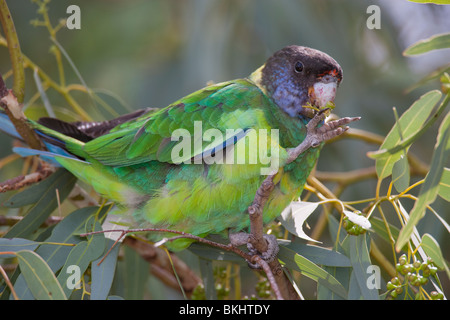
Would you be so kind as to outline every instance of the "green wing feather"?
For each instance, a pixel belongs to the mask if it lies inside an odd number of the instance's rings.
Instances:
[[[86,143],[83,148],[83,156],[89,160],[94,159],[105,165],[112,166],[126,166],[139,164],[155,160],[162,162],[173,163],[171,156],[173,148],[180,142],[171,140],[172,135],[176,129],[187,130],[192,137],[197,138],[194,134],[196,121],[201,121],[201,127],[202,133],[209,129],[217,129],[223,133],[226,138],[226,129],[246,129],[250,128],[261,129],[271,129],[263,111],[272,103],[262,93],[259,88],[249,81],[242,79],[212,85],[191,94],[158,111],[142,117],[131,123],[122,124],[107,134]],[[206,147],[212,148],[211,142],[205,141],[195,144],[193,138],[191,152],[183,157],[182,161],[195,157],[204,152]],[[215,141],[218,146],[225,141]]]

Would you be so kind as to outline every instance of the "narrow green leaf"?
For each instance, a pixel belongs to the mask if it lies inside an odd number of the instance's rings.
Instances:
[[[351,274],[350,275],[349,285],[348,292],[348,300],[364,300],[364,297],[361,291],[361,290],[355,270],[352,270]]]
[[[32,204],[38,202],[42,196],[42,192],[47,189],[54,188],[55,183],[59,178],[60,175],[64,173],[68,176],[70,173],[63,169],[59,170],[45,179],[37,183],[32,185],[25,189],[17,193],[10,198],[1,205],[13,208],[17,208]]]
[[[392,128],[386,137],[383,143],[378,151],[369,154],[370,157],[376,159],[376,168],[377,174],[380,179],[384,179],[391,174],[394,165],[404,153],[408,151],[410,145],[406,146],[405,149],[394,151],[397,146],[401,145],[402,140],[399,134],[398,125],[402,126],[401,127],[404,140],[408,140],[418,132],[419,132],[425,122],[431,113],[434,107],[439,101],[442,95],[440,91],[434,90],[425,94],[412,104],[410,108],[404,112],[397,123]]]
[[[421,246],[429,257],[433,260],[433,262],[439,269],[443,269],[446,268],[446,263],[438,243],[430,234],[423,234],[421,242]]]
[[[333,276],[323,269],[314,263],[298,254],[294,251],[284,246],[280,246],[280,250],[278,254],[278,258],[289,268],[299,271],[304,275],[326,287],[341,297],[347,299],[347,292],[340,282],[336,280]]]
[[[375,232],[376,234],[389,243],[391,243],[391,239],[389,238],[389,234],[387,230],[384,222],[381,218],[375,217],[371,217],[372,228]],[[394,241],[396,240],[400,231],[397,227],[391,224],[388,224],[389,229]]]
[[[91,271],[92,282],[91,283],[91,300],[106,300],[108,297],[111,288],[115,273],[117,261],[120,245],[116,245],[109,253],[108,252],[115,242],[110,239],[106,239],[107,243],[104,254],[108,254],[105,259],[100,263],[101,259],[103,259],[104,255],[92,262]]]
[[[17,252],[22,250],[26,250],[33,251],[39,246],[39,243],[30,240],[19,238],[5,239],[7,238],[0,238],[0,252],[10,251],[13,252]],[[16,255],[1,255],[0,258],[10,258]]]
[[[392,177],[393,183],[395,188],[399,193],[403,191],[409,186],[410,178],[410,170],[408,160],[406,155],[401,155],[399,160],[398,161],[394,163],[392,171]]]
[[[450,202],[450,168],[444,168],[443,174],[442,175],[441,180],[439,184],[439,188],[438,195],[448,202]]]
[[[341,267],[347,267],[351,266],[349,258],[339,252],[335,251],[325,248],[319,246],[306,244],[298,242],[293,242],[285,240],[279,242],[279,244],[288,248],[300,254],[307,259],[314,263],[319,265]]]
[[[18,260],[20,269],[30,290],[35,298],[39,300],[66,300],[66,297],[54,274],[42,258],[33,251],[23,250],[16,253]]]
[[[125,289],[124,296],[125,300],[142,300],[144,293],[145,288],[145,284],[147,281],[149,273],[149,264],[135,251],[130,248],[131,247],[124,246],[125,258],[124,257],[125,266],[125,270],[124,274],[125,280]]]
[[[368,267],[372,264],[370,260],[369,252],[367,244],[367,233],[359,236],[350,236],[348,240],[349,240],[349,246],[350,260],[352,264],[353,268],[353,274],[358,285],[362,296],[366,300],[378,300],[379,298],[378,289],[369,289],[367,284],[368,278],[371,274],[367,274]]]
[[[415,43],[406,49],[403,54],[407,56],[424,54],[430,51],[435,50],[441,49],[450,48],[450,33],[435,35],[427,39],[421,40]],[[440,2],[442,4],[449,4],[449,0],[435,0],[433,1],[427,1],[427,3],[433,2],[434,3]],[[415,0],[415,2],[425,2],[424,0],[420,1],[419,0]]]
[[[334,277],[347,289],[345,286],[349,283],[350,279],[351,269],[350,267],[329,267],[327,266],[323,268],[330,274]],[[326,287],[319,283],[317,285],[317,300],[344,300],[344,298],[338,295]]]
[[[66,261],[69,254],[74,247],[62,244],[71,244],[75,245],[79,243],[83,240],[77,235],[85,227],[87,219],[98,212],[99,208],[97,207],[88,207],[76,210],[63,219],[62,221],[55,226],[50,237],[45,240],[45,242],[58,243],[62,245],[41,245],[36,249],[36,253],[44,259],[54,273],[61,268]],[[31,299],[33,298],[22,275],[19,276],[14,284],[15,289],[20,299]],[[100,217],[107,212],[107,208],[103,208],[103,211],[100,212]]]
[[[104,251],[106,240],[103,233],[89,236],[87,241],[83,241],[77,244],[71,251],[65,263],[58,276],[58,280],[67,296],[69,296],[73,290],[72,286],[68,285],[68,282],[72,275],[71,269],[75,265],[79,270],[81,275],[85,272],[91,262],[97,259]],[[95,220],[96,216],[91,216],[86,223],[87,227],[86,232],[101,230],[101,225],[99,221]]]
[[[61,203],[66,198],[72,189],[76,181],[76,178],[66,170],[60,169],[47,179],[51,179],[51,183],[49,183],[47,189],[41,190],[39,192],[40,198],[30,209],[26,214],[25,217],[11,228],[4,237],[7,238],[15,238],[17,237],[26,238],[33,234],[45,221],[58,206],[58,202],[56,194],[56,189],[58,189]]]
[[[450,159],[450,113],[448,113],[440,126],[434,153],[433,153],[430,170],[425,178],[425,180],[421,187],[418,198],[410,214],[410,218],[402,229],[397,240],[396,246],[397,250],[403,247],[408,241],[412,233],[414,228],[424,215],[426,210],[426,206],[433,202],[435,199],[439,190],[439,186],[446,162]]]

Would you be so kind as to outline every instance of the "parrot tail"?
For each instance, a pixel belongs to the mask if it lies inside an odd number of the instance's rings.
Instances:
[[[20,147],[13,148],[13,151],[23,157],[31,156],[36,155],[40,156],[46,161],[54,165],[59,167],[60,165],[55,159],[56,156],[60,156],[68,158],[81,160],[75,156],[67,151],[65,147],[65,143],[61,140],[48,134],[42,132],[38,129],[35,129],[35,131],[39,136],[43,142],[46,147],[48,151],[44,151]],[[4,110],[0,109],[0,131],[5,133],[13,138],[25,142],[21,136],[17,131],[7,115]]]

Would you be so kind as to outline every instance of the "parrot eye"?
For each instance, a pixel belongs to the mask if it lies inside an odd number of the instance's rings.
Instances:
[[[304,67],[303,63],[299,61],[298,60],[295,64],[294,68],[295,70],[295,72],[300,73],[303,71]]]

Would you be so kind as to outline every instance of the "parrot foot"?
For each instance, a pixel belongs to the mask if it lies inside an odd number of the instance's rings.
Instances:
[[[254,248],[250,241],[251,234],[240,232],[239,233],[229,234],[229,238],[231,245],[237,247],[243,245],[247,245],[248,250],[251,255],[258,255],[264,260],[268,263],[274,260],[278,254],[279,248],[277,240],[275,236],[273,235],[264,234],[263,237],[267,243],[267,250],[261,253]],[[257,264],[252,263],[247,261],[250,268],[254,269],[258,269],[261,267]]]
[[[307,135],[311,141],[311,147],[317,147],[320,143],[324,141],[329,140],[340,135],[349,129],[346,125],[354,121],[360,120],[360,117],[346,117],[324,123],[320,128],[316,126],[325,119],[328,112],[329,108],[323,109],[314,116],[306,126],[307,128]]]
[[[340,135],[350,128],[344,125],[348,124],[361,118],[359,117],[346,117],[324,123],[321,127],[317,127],[325,118],[327,109],[323,109],[315,115],[309,122],[306,126],[307,130],[307,136],[301,144],[294,148],[288,148],[288,158],[286,163],[290,163],[296,159],[297,157],[308,149],[317,147],[323,142],[331,139],[336,137]]]

